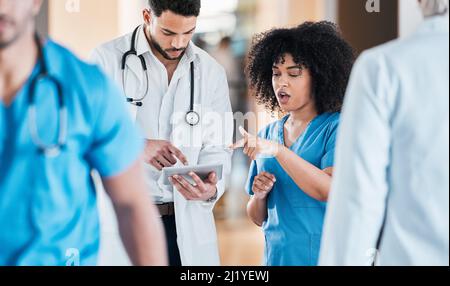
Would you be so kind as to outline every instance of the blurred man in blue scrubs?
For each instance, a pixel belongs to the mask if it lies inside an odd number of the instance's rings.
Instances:
[[[449,265],[449,35],[448,0],[420,0],[420,5],[426,18],[424,22],[414,35],[406,39],[392,42],[364,53],[356,64],[346,96],[338,139],[334,180],[327,212],[320,258],[320,265],[384,265]]]
[[[139,163],[143,145],[129,118],[123,97],[112,83],[95,67],[83,63],[68,51],[50,40],[45,41],[36,36],[34,19],[41,7],[41,0],[0,0],[0,228],[0,265],[96,265],[99,246],[99,224],[96,205],[96,194],[90,174],[93,168],[100,173],[107,192],[113,201],[118,217],[122,238],[133,263],[137,265],[165,265],[167,261],[162,226],[144,188],[142,171]]]

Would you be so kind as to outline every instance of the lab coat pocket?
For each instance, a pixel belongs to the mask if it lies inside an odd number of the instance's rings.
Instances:
[[[189,202],[190,205],[196,209],[196,214],[195,218],[191,218],[196,222],[193,225],[195,229],[194,230],[195,236],[197,241],[199,245],[213,243],[217,241],[217,237],[215,224],[214,217],[210,209],[205,207],[202,202]]]

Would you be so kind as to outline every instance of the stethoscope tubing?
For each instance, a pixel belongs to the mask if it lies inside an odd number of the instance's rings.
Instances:
[[[136,56],[140,59],[141,65],[146,77],[146,89],[144,94],[138,98],[127,97],[127,102],[134,105],[138,107],[143,107],[143,102],[147,96],[149,89],[149,78],[147,65],[143,56],[144,55],[137,55],[136,44],[137,36],[139,29],[143,26],[137,26],[133,32],[131,41],[131,45],[130,50],[124,53],[121,60],[122,80],[122,84],[125,95],[126,93],[126,78],[125,73],[126,67],[126,63],[129,56]],[[194,110],[195,94],[195,67],[194,62],[191,62],[190,67],[191,84],[190,95],[190,103],[189,110],[186,114],[185,119],[187,124],[191,126],[195,126],[199,124],[200,120],[200,115]]]
[[[40,71],[31,81],[31,82],[28,94],[28,107],[27,111],[28,117],[28,123],[31,139],[38,149],[38,151],[46,156],[54,157],[59,155],[66,144],[68,116],[62,85],[57,78],[49,74],[47,67],[43,46],[40,38],[36,32],[35,36],[35,40],[38,50],[38,59],[40,66]],[[37,87],[40,81],[42,81],[46,79],[54,84],[57,92],[58,110],[58,133],[56,143],[47,144],[40,138],[37,123],[37,109],[35,101],[36,99]]]

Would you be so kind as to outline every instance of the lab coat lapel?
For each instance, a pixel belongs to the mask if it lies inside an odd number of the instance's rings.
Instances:
[[[140,61],[136,60],[129,60],[135,56],[130,56],[126,62],[125,73],[127,73],[127,77],[129,81],[135,82],[140,84],[140,89],[142,89],[142,84],[144,79],[139,79],[140,76],[144,75]],[[131,36],[122,41],[118,42],[116,46],[117,52],[121,55],[125,54],[130,48]],[[132,104],[128,104],[128,109],[133,120],[136,121],[139,108]],[[122,70],[119,70],[119,77],[118,81],[121,82],[121,86],[123,83],[123,74]]]
[[[126,67],[132,72],[134,77],[136,78],[141,82],[145,79],[141,77],[144,75],[144,71],[140,61],[137,57],[138,56],[129,56],[127,61],[126,63]],[[131,73],[130,75],[127,76],[131,76]],[[130,59],[133,58],[135,59]]]
[[[173,114],[171,118],[172,129],[171,138],[171,142],[185,154],[190,165],[195,165],[198,161],[198,156],[202,146],[202,125],[192,126],[188,125],[186,121],[186,115],[189,110],[190,100],[190,96],[189,91],[182,90],[182,92],[175,95],[174,107]],[[198,111],[202,119],[200,107],[196,104],[195,110]]]
[[[188,201],[176,190],[174,190],[175,214],[178,239],[177,240],[180,252],[181,261],[183,266],[220,266],[220,260],[218,250],[216,229],[214,222],[214,218],[209,208],[205,206],[203,202],[192,201]],[[194,165],[198,164],[199,154],[202,148],[202,124],[193,127],[187,124],[185,120],[185,116],[190,106],[190,65],[185,65],[188,67],[179,74],[185,84],[181,84],[174,96],[174,112],[171,120],[172,126],[172,131],[171,142],[181,150],[186,156],[190,165]],[[200,95],[201,86],[198,83],[195,90],[195,109],[203,119],[201,108],[202,102]],[[198,69],[196,69],[195,76],[196,83],[199,82],[199,78]]]
[[[142,84],[144,79],[140,79],[139,77],[139,73],[143,75],[144,74],[142,68],[142,66],[137,62],[139,61],[130,61],[128,60],[126,64],[126,68],[125,73],[127,77],[127,82],[138,83],[139,83],[139,87],[137,93],[141,95],[142,89]],[[139,107],[133,104],[128,104],[130,113],[134,121],[136,121],[138,112],[139,112]],[[135,95],[129,94],[127,92],[127,96],[133,97],[137,97]]]

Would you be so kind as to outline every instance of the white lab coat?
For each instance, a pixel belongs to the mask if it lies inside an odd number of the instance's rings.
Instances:
[[[219,198],[223,195],[225,188],[225,178],[230,173],[231,163],[231,152],[225,148],[232,143],[233,129],[233,119],[225,70],[204,51],[191,43],[184,59],[180,63],[172,79],[176,84],[172,85],[164,96],[160,97],[155,96],[154,91],[160,86],[168,83],[166,73],[153,73],[150,65],[162,64],[147,54],[146,59],[149,67],[150,79],[149,90],[143,108],[136,108],[130,105],[131,114],[137,121],[147,139],[169,140],[185,154],[190,165],[213,163],[224,163],[223,179],[218,183]],[[177,233],[181,259],[183,266],[210,266],[220,265],[215,223],[212,211],[216,203],[196,202],[187,201],[178,191],[173,191],[173,198],[175,206]],[[130,49],[131,33],[101,46],[93,51],[92,60],[100,65],[103,70],[110,75],[122,86],[122,73],[120,66],[122,55]],[[193,59],[195,66],[195,110],[201,114],[202,123],[195,127],[189,126],[185,121],[185,114],[189,110],[190,96],[190,63]],[[127,63],[128,80],[134,83],[136,90],[140,94],[146,89],[140,62],[130,59]],[[147,169],[149,188],[152,192],[155,200],[162,199],[164,194],[158,195],[158,189],[163,189],[161,173],[148,164]],[[147,41],[139,40],[137,44],[138,54],[147,53],[149,48]],[[109,253],[116,250],[103,247],[104,253]],[[110,226],[105,226],[106,233],[112,233]],[[105,241],[108,246],[118,244]],[[133,91],[127,91],[128,96],[133,96]]]
[[[427,19],[413,36],[404,40],[392,42],[364,53],[356,63],[349,86],[342,116],[338,138],[335,171],[325,222],[320,257],[320,265],[370,265],[376,256],[376,265],[390,266],[431,265],[449,265],[449,23],[448,16]],[[378,238],[381,237],[378,251],[376,250]],[[380,237],[383,224],[384,232]]]

